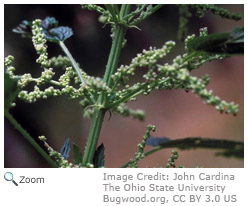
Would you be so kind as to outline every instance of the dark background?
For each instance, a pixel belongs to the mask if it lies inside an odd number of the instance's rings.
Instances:
[[[238,116],[222,115],[212,107],[204,104],[196,95],[182,91],[163,91],[155,92],[148,96],[140,96],[137,102],[128,103],[132,108],[145,110],[147,115],[146,121],[142,122],[128,118],[124,118],[118,115],[113,115],[110,121],[105,119],[101,133],[99,143],[104,142],[106,150],[106,162],[105,167],[119,167],[130,159],[137,150],[136,146],[141,140],[145,132],[147,124],[155,124],[157,129],[153,136],[166,136],[172,139],[193,136],[220,138],[235,140],[244,140],[244,60],[242,56],[237,56],[225,60],[208,63],[192,74],[199,77],[209,73],[211,81],[207,89],[213,89],[214,94],[228,101],[233,101],[241,106]],[[17,34],[10,31],[24,20],[43,19],[48,16],[56,18],[61,26],[68,26],[72,28],[75,34],[65,42],[65,43],[75,59],[88,74],[96,76],[103,76],[111,44],[110,31],[110,26],[104,26],[98,22],[99,13],[80,9],[80,5],[5,5],[5,18],[4,43],[5,56],[11,55],[15,56],[14,65],[16,69],[16,73],[21,74],[28,72],[35,76],[40,76],[41,68],[35,62],[37,56],[30,39],[23,39]],[[90,126],[90,120],[83,119],[82,109],[77,101],[71,101],[64,97],[53,97],[46,100],[40,100],[34,104],[30,104],[17,100],[17,106],[10,111],[21,125],[35,138],[41,135],[46,135],[49,144],[58,151],[68,137],[83,149],[87,138]],[[137,26],[143,30],[130,29],[127,33],[127,46],[122,50],[120,64],[129,64],[132,58],[143,49],[147,49],[151,46],[162,47],[165,41],[174,40],[177,44],[173,52],[163,60],[170,63],[175,56],[184,53],[184,44],[176,39],[178,26],[178,8],[174,5],[167,5]],[[5,167],[50,167],[19,133],[15,131],[5,119],[4,155]],[[198,150],[180,151],[177,163],[189,167],[201,166],[206,167],[244,167],[243,160],[229,159],[214,156],[215,151],[199,149]],[[231,31],[236,25],[243,26],[243,19],[238,22],[224,19],[209,13],[202,20],[193,15],[189,23],[189,34],[198,34],[199,28],[208,27],[209,33]],[[154,154],[140,162],[140,167],[164,167],[170,154],[171,148]],[[64,54],[56,44],[48,43],[49,57]],[[243,13],[243,5],[219,5],[231,11]],[[142,75],[145,69],[137,69],[137,81]]]

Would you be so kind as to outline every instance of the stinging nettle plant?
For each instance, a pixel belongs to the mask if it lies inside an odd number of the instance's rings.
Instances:
[[[36,149],[53,167],[104,167],[104,144],[97,147],[102,125],[106,113],[116,113],[126,117],[132,117],[139,120],[144,120],[146,114],[141,110],[134,110],[128,107],[127,102],[136,101],[136,97],[140,95],[149,95],[152,91],[173,89],[191,91],[201,98],[203,102],[214,107],[222,113],[237,115],[239,108],[237,104],[223,100],[219,97],[214,95],[212,91],[206,89],[210,79],[208,75],[199,78],[191,75],[191,71],[199,68],[206,62],[228,58],[234,55],[241,55],[244,51],[244,29],[236,27],[231,32],[208,34],[207,28],[200,29],[199,34],[187,36],[187,28],[188,18],[194,13],[202,18],[207,11],[222,17],[236,21],[241,19],[241,14],[233,13],[214,5],[178,5],[180,17],[179,21],[178,38],[185,42],[185,53],[175,57],[171,63],[160,64],[159,61],[170,53],[175,46],[175,42],[167,40],[161,48],[150,47],[135,56],[129,65],[118,65],[121,52],[126,43],[125,34],[128,29],[138,29],[139,24],[159,9],[165,5],[116,5],[112,4],[102,5],[85,4],[81,5],[82,9],[86,9],[100,13],[99,21],[105,25],[111,26],[111,32],[112,44],[105,72],[103,77],[89,76],[74,59],[64,42],[73,35],[72,29],[65,26],[60,26],[58,21],[53,17],[48,17],[43,20],[37,19],[31,22],[25,20],[12,31],[26,38],[31,38],[33,44],[38,56],[36,61],[43,70],[40,76],[35,78],[29,73],[21,75],[15,75],[14,56],[6,56],[5,61],[5,116],[10,122]],[[38,138],[43,142],[49,153],[49,156],[22,127],[9,112],[12,107],[16,106],[14,102],[16,97],[28,103],[33,103],[41,99],[47,99],[48,97],[65,95],[70,99],[77,99],[84,110],[84,117],[92,120],[90,131],[84,151],[74,144],[72,149],[74,162],[70,163],[68,159],[71,148],[68,138],[59,152],[55,151],[46,141],[46,137],[42,135]],[[187,149],[196,148],[223,149],[216,154],[231,157],[243,158],[243,142],[219,139],[194,137],[172,140],[165,138],[152,137],[150,133],[155,131],[155,125],[148,125],[147,130],[141,142],[137,145],[138,150],[134,155],[123,167],[137,167],[140,160],[162,149],[169,148]],[[52,42],[60,46],[65,55],[49,58],[47,50],[47,42]],[[143,76],[143,81],[130,84],[130,77],[135,75],[135,71],[140,68],[149,68]],[[178,152],[174,149],[165,167],[176,167],[175,161],[178,157]],[[61,68],[65,71],[59,78],[55,78],[55,73],[57,68]],[[146,145],[154,146],[153,150],[144,151]],[[30,84],[34,85],[33,90],[29,91],[25,89]]]

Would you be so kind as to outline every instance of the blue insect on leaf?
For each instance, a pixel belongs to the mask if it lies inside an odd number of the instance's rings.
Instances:
[[[146,142],[146,145],[153,146],[155,147],[160,145],[161,144],[165,143],[166,142],[170,141],[170,139],[166,137],[149,137]]]
[[[63,146],[60,151],[61,154],[64,158],[65,159],[67,160],[69,158],[69,154],[71,149],[70,148],[70,140],[71,139],[67,138]]]

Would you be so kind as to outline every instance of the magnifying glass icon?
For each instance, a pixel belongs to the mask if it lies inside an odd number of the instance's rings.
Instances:
[[[12,181],[17,187],[18,185],[13,179],[13,174],[10,172],[6,172],[4,175],[4,179],[7,181]]]

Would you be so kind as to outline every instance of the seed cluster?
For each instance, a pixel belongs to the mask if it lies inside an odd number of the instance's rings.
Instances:
[[[52,57],[50,60],[50,63],[51,67],[56,68],[64,68],[72,66],[71,62],[70,62],[69,58],[61,55],[60,55],[56,57]]]
[[[142,141],[137,145],[138,149],[138,150],[135,154],[134,158],[129,161],[128,167],[133,168],[137,168],[138,166],[138,161],[142,160],[145,157],[144,152],[144,151],[146,144],[147,139],[150,137],[150,132],[154,132],[156,128],[155,127],[154,125],[148,125],[147,128],[147,130],[144,136],[143,137]]]
[[[116,107],[112,109],[114,112],[119,114],[125,117],[132,117],[133,119],[137,119],[143,121],[145,118],[145,113],[144,111],[139,109],[135,110],[132,109],[127,106],[126,104],[122,103]]]
[[[5,56],[4,63],[6,68],[6,72],[9,74],[10,78],[15,78],[14,71],[15,73],[15,67],[12,66],[12,61],[13,63],[14,57],[10,55],[6,57]]]
[[[41,66],[46,68],[49,67],[49,62],[48,58],[47,47],[46,43],[45,34],[41,31],[43,30],[41,26],[41,22],[43,22],[39,19],[32,21],[32,40],[34,47],[37,52],[39,56],[39,58],[35,61],[40,64],[41,64]]]
[[[205,76],[204,80],[191,76],[186,68],[180,69],[180,64],[178,64],[178,61],[184,61],[178,57],[176,62],[172,65],[167,64],[159,67],[160,71],[168,76],[172,77],[178,87],[182,89],[185,88],[188,90],[190,90],[199,96],[204,102],[205,103],[216,107],[216,109],[220,111],[222,113],[231,113],[234,115],[238,114],[239,106],[233,103],[234,102],[227,103],[226,101],[222,100],[217,96],[212,95],[212,90],[207,91],[209,90],[206,89],[206,85],[209,81],[208,80]]]
[[[237,21],[241,19],[242,17],[243,16],[239,13],[232,13],[227,10],[216,6],[217,5],[211,4],[192,4],[187,6],[194,9],[194,11],[195,9],[197,14],[200,18],[204,17],[205,13],[209,11],[210,11],[214,14],[222,17],[223,18],[235,20]]]
[[[176,167],[175,162],[176,159],[177,161],[178,157],[178,151],[176,150],[172,150],[171,155],[172,156],[168,159],[168,163],[166,164],[166,168],[171,168],[169,167],[175,168]]]

